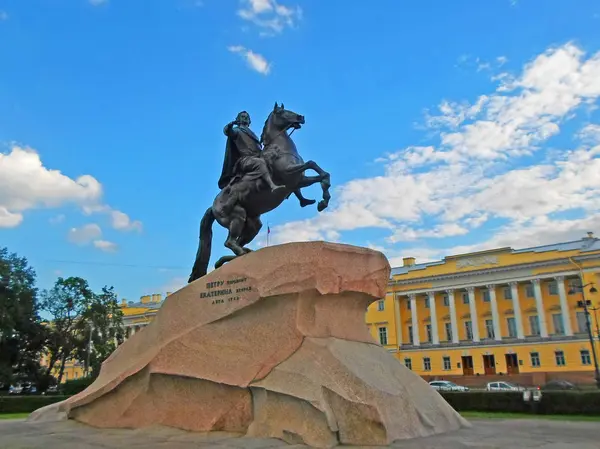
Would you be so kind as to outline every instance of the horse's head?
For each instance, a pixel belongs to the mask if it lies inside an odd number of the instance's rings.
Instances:
[[[276,102],[273,110],[269,115],[265,123],[261,137],[261,141],[266,143],[266,142],[291,128],[294,129],[300,129],[305,122],[305,117],[290,110],[286,110],[282,102],[281,107]]]

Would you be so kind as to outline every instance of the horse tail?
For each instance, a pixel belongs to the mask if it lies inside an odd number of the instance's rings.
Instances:
[[[195,262],[190,276],[188,282],[188,284],[205,275],[206,275],[211,254],[212,234],[212,226],[215,220],[215,217],[211,206],[209,207],[205,213],[200,223],[199,244]]]

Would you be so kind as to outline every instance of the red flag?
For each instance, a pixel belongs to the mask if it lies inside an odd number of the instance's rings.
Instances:
[[[267,233],[270,234],[271,230],[270,232],[270,227],[268,226]]]

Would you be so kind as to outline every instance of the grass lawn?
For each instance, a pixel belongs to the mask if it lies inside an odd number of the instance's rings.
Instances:
[[[23,419],[28,417],[30,413],[14,413],[12,414],[0,414],[0,420],[15,419]]]
[[[600,422],[600,416],[572,415],[541,415],[521,413],[484,412],[474,412],[466,411],[461,413],[462,416],[468,419],[472,418],[477,419],[492,419],[496,418],[501,419],[541,419],[550,420],[573,421],[589,421]]]

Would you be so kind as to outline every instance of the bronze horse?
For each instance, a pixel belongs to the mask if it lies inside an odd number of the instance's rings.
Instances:
[[[211,207],[207,209],[201,221],[200,227],[199,246],[193,268],[188,283],[206,275],[211,254],[212,234],[212,226],[215,220],[222,226],[228,229],[229,233],[224,245],[233,251],[234,255],[221,257],[215,265],[216,268],[233,259],[252,251],[246,247],[258,234],[263,225],[259,216],[276,208],[292,193],[319,182],[322,188],[322,199],[317,206],[319,213],[327,208],[330,200],[330,174],[324,171],[313,161],[304,162],[297,151],[296,146],[287,131],[299,129],[305,122],[304,117],[275,103],[274,109],[267,118],[261,137],[264,147],[262,155],[268,166],[274,182],[286,188],[272,192],[263,179],[249,179],[242,175],[235,176],[229,183],[216,197]],[[305,176],[304,172],[309,169],[315,170],[318,176]]]

